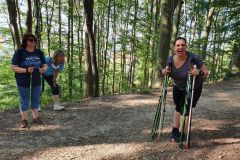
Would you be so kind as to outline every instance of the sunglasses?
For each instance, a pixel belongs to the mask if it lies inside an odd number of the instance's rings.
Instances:
[[[36,42],[36,40],[34,39],[28,39],[28,41],[33,42],[33,41]]]

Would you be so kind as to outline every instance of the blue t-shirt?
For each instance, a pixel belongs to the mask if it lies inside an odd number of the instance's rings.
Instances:
[[[175,85],[179,88],[177,89],[183,90],[185,89],[187,81],[189,68],[190,64],[195,65],[196,65],[197,69],[200,69],[202,67],[203,63],[203,62],[197,55],[187,52],[187,57],[184,63],[180,68],[176,68],[173,62],[173,58],[172,56],[168,57],[168,60],[167,65],[171,67],[171,71],[170,76],[173,80]],[[202,80],[201,76],[196,76],[195,83],[195,89],[201,86],[202,84]]]
[[[27,50],[23,49],[19,49],[17,50],[16,50],[12,58],[12,65],[16,65],[22,68],[35,67],[33,72],[32,75],[32,85],[33,87],[41,85],[41,83],[39,69],[40,68],[42,64],[46,64],[45,57],[44,59],[44,54],[41,50],[37,49],[34,50],[34,52],[28,52]],[[28,73],[15,73],[15,75],[16,81],[18,86],[30,88],[30,74]]]
[[[52,58],[48,57],[45,57],[46,62],[48,66],[48,67],[44,74],[45,76],[49,76],[54,75],[55,70],[56,71],[60,71],[59,72],[63,70],[64,68],[64,64],[62,63],[63,64],[54,65],[52,61]]]

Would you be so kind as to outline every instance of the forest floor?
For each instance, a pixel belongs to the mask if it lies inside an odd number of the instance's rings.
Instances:
[[[115,159],[120,160],[124,159],[128,160],[135,159],[156,160],[160,159],[165,160],[171,159],[194,160],[198,159],[203,160],[207,159],[212,160],[222,159],[227,160],[239,160],[240,153],[240,79],[237,80],[221,82],[217,84],[204,85],[203,92],[197,106],[193,111],[191,149],[179,149],[176,143],[169,141],[169,137],[172,124],[172,117],[174,109],[171,88],[168,93],[163,136],[160,142],[151,139],[150,135],[153,119],[156,109],[160,92],[155,90],[149,94],[136,94],[114,95],[65,104],[67,110],[58,112],[52,110],[52,106],[48,106],[41,110],[41,115],[45,125],[41,126],[31,125],[29,129],[19,129],[19,123],[20,117],[18,109],[7,110],[0,113],[0,160],[8,160],[19,159],[26,160],[34,159],[49,160],[82,160],[86,159],[93,160],[106,160]]]

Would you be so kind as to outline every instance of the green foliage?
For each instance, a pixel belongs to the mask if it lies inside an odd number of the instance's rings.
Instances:
[[[12,108],[16,106],[17,106],[18,102],[17,98],[17,91],[14,78],[14,73],[11,71],[10,66],[11,63],[9,62],[11,61],[10,57],[2,57],[0,61],[0,69],[1,67],[0,74],[0,110],[3,110],[7,108]]]

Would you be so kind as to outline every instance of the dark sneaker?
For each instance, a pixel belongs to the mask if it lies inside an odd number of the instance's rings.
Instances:
[[[34,119],[33,118],[33,123],[38,125],[42,125],[43,124],[42,120],[38,117]]]
[[[172,131],[170,138],[171,140],[175,142],[179,142],[180,138],[180,133],[178,128],[173,128]]]
[[[26,128],[28,125],[28,121],[26,120],[22,120],[20,123],[20,128]]]

